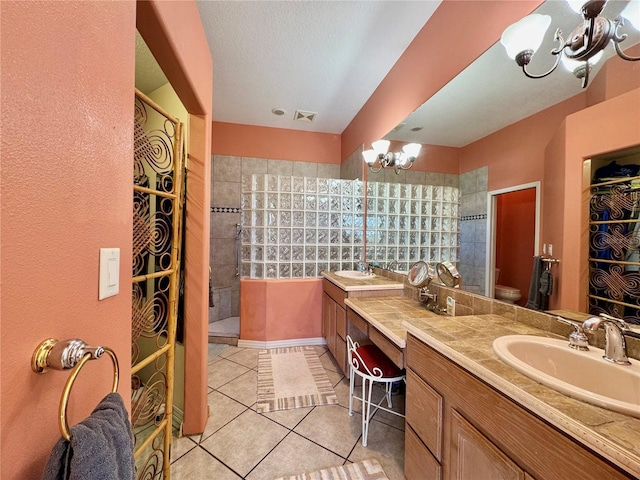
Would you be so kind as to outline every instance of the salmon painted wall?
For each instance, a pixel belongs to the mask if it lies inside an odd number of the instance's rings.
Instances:
[[[419,171],[441,173],[458,174],[460,166],[460,158],[461,152],[460,148],[423,144],[419,154],[411,169],[415,171]],[[402,151],[402,148],[407,142],[391,141],[389,151],[398,152]]]
[[[213,122],[212,150],[213,154],[235,156],[311,162],[333,164],[340,164],[340,135],[336,134],[310,132],[287,129],[235,124],[222,122]]]
[[[587,93],[588,105],[594,105],[602,101],[638,88],[640,80],[640,62],[629,62],[615,56],[607,61],[598,74],[590,83]],[[628,49],[625,53],[632,56],[640,57],[640,44]]]
[[[544,168],[545,148],[561,124],[567,116],[586,107],[586,99],[584,94],[579,94],[567,100],[500,130],[461,149],[460,173],[471,171],[484,166],[488,166],[488,190],[494,190],[541,180],[544,174]]]
[[[588,186],[583,169],[584,160],[599,155],[640,145],[640,88],[632,90],[569,116],[549,149],[546,161],[547,165],[560,165],[563,171],[555,172],[563,183],[563,201],[557,201],[551,194],[544,198],[543,236],[545,243],[554,243],[554,255],[562,260],[558,268],[563,284],[557,296],[552,297],[550,306],[586,311],[587,304],[588,258]],[[545,174],[545,182],[552,181],[550,176],[554,173],[550,167]],[[558,228],[559,218],[562,222],[562,229]]]
[[[535,228],[536,188],[531,188],[499,195],[497,197],[496,240],[496,268],[500,268],[500,276],[496,283],[519,289],[522,294],[522,299],[516,303],[522,306],[527,303],[527,296],[532,270],[532,259],[535,249]]]
[[[240,320],[240,340],[271,341],[313,338],[321,338],[322,279],[272,280],[263,280],[241,279]]]
[[[362,142],[366,146],[382,137],[459,73],[468,65],[498,40],[506,27],[527,15],[541,4],[542,0],[528,0],[513,2],[497,1],[472,1],[444,0],[369,99],[342,134],[342,159],[347,158]]]
[[[183,433],[188,434],[202,433],[206,424],[208,408],[207,404],[208,278],[210,215],[211,141],[211,117],[213,74],[213,64],[197,7],[194,1],[169,2],[158,0],[149,2],[137,2],[137,28],[183,104],[189,113],[189,128],[186,224],[184,235],[185,266],[185,388]]]
[[[92,2],[81,1],[49,2],[2,1],[1,6],[2,63],[1,224],[1,277],[2,319],[0,372],[1,422],[0,477],[4,480],[39,479],[52,447],[60,437],[57,420],[59,400],[69,372],[51,371],[42,375],[31,372],[30,361],[35,347],[50,336],[62,340],[78,337],[92,344],[104,344],[114,349],[120,360],[120,391],[128,408],[130,404],[131,301],[130,289],[132,236],[133,94],[134,77],[136,1]],[[111,388],[113,369],[108,357],[86,364],[73,387],[68,411],[71,425],[86,417]],[[120,294],[98,301],[99,248],[120,247]]]

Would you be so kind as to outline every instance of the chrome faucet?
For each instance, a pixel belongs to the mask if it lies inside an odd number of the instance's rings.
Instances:
[[[568,325],[574,328],[574,330],[569,336],[569,347],[575,349],[583,351],[588,351],[588,337],[584,332],[583,327],[579,324],[560,316],[555,316],[556,320],[560,322]]]
[[[595,332],[601,325],[605,331],[605,353],[603,357],[606,361],[621,365],[630,365],[631,363],[628,358],[626,352],[625,334],[633,334],[627,323],[620,319],[604,314],[600,314],[600,316],[587,319],[583,324],[583,329],[588,332]]]
[[[369,264],[367,262],[361,261],[359,262],[358,263],[358,271],[359,271],[366,274],[372,275],[373,273],[373,267]]]

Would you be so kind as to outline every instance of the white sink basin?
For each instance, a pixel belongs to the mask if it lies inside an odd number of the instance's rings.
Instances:
[[[375,274],[371,274],[363,272],[351,270],[344,270],[342,271],[335,271],[334,273],[338,276],[354,279],[366,279],[375,277]]]
[[[627,366],[617,365],[606,361],[602,358],[604,351],[591,346],[589,351],[579,351],[568,347],[568,341],[525,335],[512,335],[498,338],[493,342],[493,349],[502,360],[527,376],[547,386],[567,395],[589,403],[640,418],[640,361],[631,360],[633,364]]]

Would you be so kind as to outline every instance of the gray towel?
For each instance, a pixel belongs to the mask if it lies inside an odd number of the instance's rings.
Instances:
[[[540,279],[544,270],[541,256],[533,256],[533,267],[527,303],[526,302],[525,308],[537,310],[542,310],[543,296],[540,290]]]
[[[540,293],[545,296],[550,296],[553,291],[553,277],[550,271],[547,269],[541,274],[540,281]]]
[[[62,438],[54,446],[43,474],[42,480],[131,480],[135,478],[135,470],[133,452],[133,436],[127,412],[121,396],[117,393],[110,393],[101,401],[88,418],[70,428],[71,436],[70,442]]]

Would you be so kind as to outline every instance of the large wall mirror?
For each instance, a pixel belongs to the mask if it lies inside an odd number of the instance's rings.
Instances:
[[[540,203],[545,194],[544,175],[544,150],[565,117],[599,102],[583,89],[580,80],[561,66],[549,76],[541,79],[529,79],[506,53],[503,46],[498,42],[384,136],[397,151],[404,143],[415,142],[423,145],[422,151],[412,168],[397,175],[391,168],[374,173],[364,165],[363,178],[369,183],[381,183],[451,187],[456,188],[461,202],[455,216],[459,234],[447,236],[447,241],[455,240],[447,250],[439,243],[437,252],[429,248],[437,238],[429,236],[419,239],[417,247],[422,248],[420,260],[428,262],[454,260],[462,277],[463,289],[493,297],[498,284],[520,291],[522,297],[514,302],[525,306],[531,275],[533,256],[542,253],[544,238],[540,237]],[[534,13],[550,15],[553,20],[542,45],[529,66],[530,72],[543,73],[554,63],[554,57],[548,53],[554,48],[553,32],[559,27],[566,36],[583,20],[564,1],[546,1]],[[380,233],[380,223],[368,221],[366,229],[375,229],[376,234],[367,234],[367,260],[383,258],[377,249],[391,240]],[[496,244],[490,220],[498,218],[517,219],[524,210],[527,214],[526,224],[492,226],[512,232]],[[591,69],[590,85],[597,84],[598,75],[616,51],[607,46],[603,59]],[[375,190],[376,204],[368,207],[383,209],[388,216],[391,196],[383,202],[385,192],[391,194],[388,186]],[[609,0],[602,14],[612,20],[623,10],[628,2]],[[640,32],[625,25],[623,32],[629,35],[622,46],[626,49],[640,42]],[[632,72],[636,62],[622,62],[615,57],[616,68]],[[384,259],[398,252],[387,248]],[[522,242],[516,238],[519,234],[531,237]],[[458,258],[451,258],[454,242]],[[532,115],[542,115],[538,125]],[[601,95],[599,84],[593,97]],[[535,131],[528,135],[527,128]],[[407,214],[411,223],[410,209]]]

